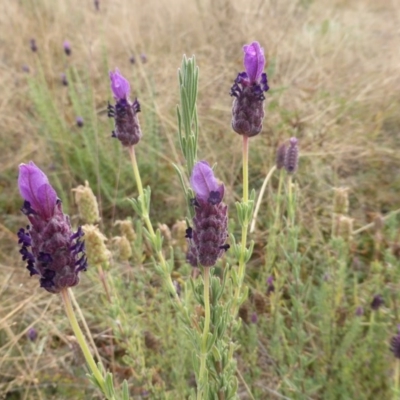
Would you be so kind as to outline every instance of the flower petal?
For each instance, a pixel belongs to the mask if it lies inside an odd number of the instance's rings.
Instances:
[[[250,81],[255,82],[259,80],[264,69],[265,64],[264,49],[260,46],[258,42],[254,42],[250,44],[243,46],[244,56],[244,65]]]
[[[208,201],[210,196],[211,192],[218,192],[220,195],[220,200],[221,202],[224,194],[224,185],[219,185],[214,175],[213,171],[209,165],[206,161],[200,161],[196,163],[193,169],[190,181],[191,186],[195,193],[197,198],[204,201]]]
[[[128,99],[130,92],[130,85],[128,81],[121,75],[118,69],[116,67],[115,72],[109,71],[109,75],[111,82],[111,89],[113,93],[116,100]]]
[[[57,195],[55,191],[49,183],[47,176],[30,160],[29,164],[20,164],[18,182],[19,190],[22,198],[30,203],[32,209],[45,218],[50,218],[53,214],[57,199]]]

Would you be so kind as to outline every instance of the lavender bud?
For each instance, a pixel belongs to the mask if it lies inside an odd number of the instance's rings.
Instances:
[[[268,295],[273,292],[275,291],[274,280],[273,276],[269,276],[267,280],[267,295]]]
[[[33,52],[37,52],[38,50],[37,43],[36,45],[36,40],[32,38],[31,40],[30,38],[30,47],[32,51]]]
[[[371,301],[371,306],[372,310],[376,311],[384,304],[384,300],[382,296],[379,294],[374,296],[372,302]]]
[[[193,190],[196,194],[193,204],[195,208],[195,215],[193,219],[193,228],[187,229],[186,236],[189,240],[189,249],[187,255],[187,259],[192,266],[196,266],[199,264],[205,267],[209,267],[214,266],[218,258],[222,256],[229,246],[225,244],[227,236],[227,206],[222,202],[224,193],[224,185],[218,183],[209,165],[204,161],[200,161],[194,166],[190,181]]]
[[[29,164],[21,164],[19,168],[18,184],[20,193],[24,201],[22,211],[28,218],[32,225],[18,231],[19,244],[21,244],[21,253],[23,261],[27,261],[27,267],[31,276],[36,274],[40,276],[40,286],[51,293],[57,293],[66,288],[79,284],[79,273],[86,270],[87,264],[84,249],[84,243],[81,239],[83,235],[82,229],[78,228],[77,232],[73,233],[68,216],[63,213],[61,202],[57,197],[56,192],[50,184],[46,175],[31,161]]]
[[[265,98],[264,93],[269,90],[266,73],[263,72],[265,63],[264,50],[260,46],[258,42],[254,42],[243,47],[245,72],[239,73],[231,89],[230,95],[234,97],[232,112],[232,127],[234,131],[241,135],[251,137],[260,133],[262,129],[262,124],[264,116],[264,103]]]
[[[390,344],[390,349],[393,353],[395,357],[396,358],[400,359],[400,325],[398,325],[398,333],[396,336],[392,337]]]
[[[147,59],[148,60],[146,55],[147,54],[143,53],[140,55],[141,59],[141,60],[143,64],[147,63]]]
[[[84,125],[84,121],[82,117],[81,116],[77,116],[79,117],[76,117],[76,123],[79,128],[82,128]]]
[[[67,56],[70,56],[72,51],[71,48],[70,43],[68,41],[64,41],[63,45],[64,51]]]
[[[35,328],[31,327],[27,332],[27,337],[30,341],[34,342],[37,338],[38,334],[37,330]]]
[[[121,142],[123,146],[131,146],[138,143],[142,135],[137,114],[140,110],[140,104],[136,98],[132,104],[129,99],[130,91],[130,84],[121,74],[117,68],[114,72],[110,72],[111,88],[116,102],[115,106],[108,104],[108,116],[115,119],[115,129],[112,133],[112,137],[116,138]]]
[[[132,65],[136,63],[136,59],[134,55],[132,55],[129,60]]]
[[[284,168],[285,164],[285,159],[287,147],[285,143],[281,143],[283,144],[280,144],[277,150],[276,157],[276,167],[277,169],[281,169]]]
[[[355,313],[357,317],[363,316],[364,312],[364,310],[362,306],[358,306]]]
[[[94,0],[94,4],[96,11],[100,11],[100,6],[99,2],[100,4],[99,0]]]
[[[62,73],[61,76],[61,81],[63,85],[64,86],[68,86],[68,82],[67,77],[65,73]]]
[[[251,323],[256,324],[257,324],[258,320],[258,316],[256,312],[254,312],[251,316]]]
[[[22,67],[23,72],[28,73],[30,72],[30,69],[28,65],[24,64]]]
[[[289,140],[289,144],[286,151],[284,165],[285,168],[288,173],[292,174],[296,172],[298,164],[298,142],[297,138],[293,137]]]

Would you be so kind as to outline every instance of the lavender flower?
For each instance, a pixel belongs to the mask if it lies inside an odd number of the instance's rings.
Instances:
[[[276,168],[279,169],[280,169],[284,168],[285,164],[285,159],[287,148],[286,144],[285,143],[281,143],[283,144],[280,144],[277,150],[276,157]]]
[[[67,56],[70,56],[72,51],[71,48],[70,43],[68,41],[64,41],[63,45],[64,51]]]
[[[199,265],[206,267],[214,266],[217,260],[230,246],[225,244],[227,236],[227,206],[222,202],[224,194],[224,185],[218,183],[208,163],[204,161],[200,161],[194,166],[190,181],[192,188],[196,195],[193,204],[195,208],[195,215],[193,219],[193,228],[187,228],[186,235],[189,241],[189,249],[187,255],[187,259],[190,264],[195,267]]]
[[[21,164],[19,168],[18,184],[20,193],[24,201],[22,211],[28,218],[31,225],[18,231],[19,243],[22,247],[20,251],[23,260],[27,262],[27,267],[31,276],[36,274],[40,276],[40,286],[51,293],[57,293],[65,288],[74,286],[79,283],[79,271],[86,271],[87,263],[84,251],[84,243],[81,239],[83,233],[80,227],[76,233],[72,233],[69,217],[63,213],[61,202],[53,188],[50,184],[46,175],[31,161],[27,164]]]
[[[233,130],[239,134],[251,137],[260,133],[262,129],[262,124],[264,116],[264,107],[263,102],[265,98],[264,93],[269,90],[266,73],[263,72],[265,63],[264,51],[257,41],[243,47],[244,55],[244,66],[246,71],[239,73],[231,89],[230,95],[235,97],[232,110],[232,124]]]
[[[83,127],[84,125],[84,121],[82,117],[81,116],[77,116],[79,117],[76,117],[76,123],[79,128]]]
[[[30,72],[30,69],[28,65],[24,64],[22,67],[23,72],[28,73]]]
[[[132,104],[129,99],[130,91],[130,84],[121,74],[117,68],[114,72],[110,72],[111,88],[116,102],[115,106],[108,104],[108,116],[115,119],[115,129],[112,133],[112,137],[116,138],[121,142],[123,146],[130,146],[138,143],[142,135],[137,114],[140,110],[140,104],[136,98]]]
[[[129,60],[132,65],[136,63],[136,59],[134,55],[132,55]]]
[[[355,313],[356,316],[360,317],[364,315],[364,310],[362,306],[358,306]]]
[[[36,329],[32,327],[30,327],[27,332],[27,334],[26,334],[28,339],[33,342],[37,339],[38,333]]]
[[[146,61],[148,60],[146,55],[145,53],[141,53],[140,57],[143,64],[148,62]]]
[[[289,140],[289,144],[286,150],[286,152],[284,162],[284,166],[287,172],[291,174],[295,173],[297,169],[298,165],[298,139],[294,137],[293,137]]]
[[[36,45],[36,41],[33,37],[31,40],[30,38],[30,47],[32,51],[33,52],[37,52],[38,50],[37,43]]]
[[[251,316],[251,321],[253,324],[257,324],[258,320],[258,316],[256,312],[253,312]]]
[[[273,276],[269,276],[267,280],[267,295],[268,295],[273,292],[275,291],[274,280]]]
[[[376,311],[384,304],[384,300],[382,296],[379,294],[374,296],[372,302],[371,301],[371,306],[372,310]]]
[[[390,344],[390,349],[393,353],[395,357],[396,358],[400,359],[400,323],[398,326],[398,333],[396,336],[392,337]]]
[[[65,73],[62,73],[61,76],[61,82],[63,85],[64,86],[68,86],[68,82],[67,77]]]
[[[94,4],[96,11],[100,11],[100,4],[99,0],[94,0]]]

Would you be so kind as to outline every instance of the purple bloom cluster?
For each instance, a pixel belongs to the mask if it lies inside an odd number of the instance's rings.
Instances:
[[[79,271],[86,271],[87,263],[84,251],[84,243],[81,239],[84,233],[80,227],[77,232],[73,234],[69,217],[63,213],[61,202],[57,197],[56,192],[50,184],[46,175],[31,161],[29,164],[20,164],[18,183],[21,196],[24,200],[22,211],[28,218],[31,225],[20,229],[18,235],[21,248],[22,259],[27,262],[27,267],[31,276],[36,274],[40,276],[40,286],[51,293],[57,293],[65,288],[74,286],[79,283]]]
[[[193,201],[195,209],[195,215],[193,219],[193,228],[188,228],[186,232],[186,236],[189,241],[189,247],[187,255],[187,259],[190,264],[195,267],[200,265],[204,267],[210,267],[214,266],[217,260],[230,246],[225,244],[227,236],[227,206],[222,202],[224,194],[224,185],[218,183],[208,163],[204,161],[200,161],[194,166],[190,182],[196,196]]]
[[[393,353],[395,357],[396,358],[400,359],[400,325],[398,325],[398,333],[396,336],[392,337],[390,344],[390,349]]]
[[[239,134],[251,137],[260,133],[262,129],[262,124],[264,116],[264,107],[263,102],[265,98],[264,93],[269,90],[266,73],[263,72],[265,64],[264,50],[260,46],[257,41],[243,47],[244,55],[244,66],[246,71],[239,73],[231,89],[230,95],[235,97],[232,110],[232,124],[233,130]]]
[[[136,98],[132,104],[129,99],[130,91],[130,84],[121,74],[117,68],[114,72],[110,72],[111,87],[116,103],[115,105],[108,104],[108,116],[115,119],[115,129],[112,133],[112,137],[116,138],[121,142],[123,146],[131,146],[138,143],[142,135],[137,114],[140,110],[140,104]]]
[[[63,45],[64,51],[67,56],[70,56],[72,52],[71,46],[69,42],[68,41],[64,41]]]

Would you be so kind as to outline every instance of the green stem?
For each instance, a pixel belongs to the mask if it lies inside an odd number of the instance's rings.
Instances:
[[[394,380],[394,395],[393,399],[396,400],[398,400],[399,392],[399,382],[400,364],[400,360],[396,358],[395,370],[394,375],[395,373]]]
[[[248,143],[248,137],[245,135],[243,135],[243,202],[246,203],[248,202],[249,192],[248,185],[249,187],[248,176],[248,152],[249,148]]]
[[[144,192],[140,174],[136,158],[134,146],[129,146],[129,152],[134,175],[136,181],[137,187],[139,194],[139,200],[141,204],[142,210],[142,217],[153,242],[153,244],[156,237],[149,215],[149,210],[147,210],[144,196]],[[177,304],[181,304],[180,299],[173,284],[170,274],[168,272],[168,268],[167,263],[163,254],[161,250],[156,251],[159,262],[164,272],[165,277],[165,281],[168,290],[175,299]]]
[[[101,388],[103,393],[106,393],[105,387],[105,383],[104,379],[95,362],[92,356],[89,348],[82,331],[81,330],[77,320],[73,309],[69,292],[72,289],[66,288],[60,292],[64,305],[66,313],[74,333],[79,345],[80,346],[86,361],[93,374]]]
[[[202,398],[202,394],[205,383],[206,362],[207,356],[207,346],[208,336],[210,324],[210,301],[209,297],[210,279],[210,267],[203,267],[204,273],[204,302],[205,316],[202,343],[201,362],[200,366],[199,379],[199,387],[197,398],[199,400]]]

